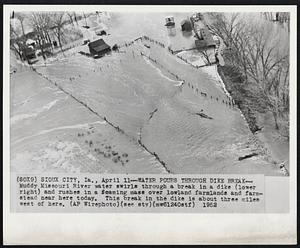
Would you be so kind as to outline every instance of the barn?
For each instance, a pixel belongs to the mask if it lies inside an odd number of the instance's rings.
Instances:
[[[107,44],[105,42],[103,39],[99,39],[94,41],[88,44],[90,53],[92,55],[102,56],[107,53],[111,51],[111,47]]]

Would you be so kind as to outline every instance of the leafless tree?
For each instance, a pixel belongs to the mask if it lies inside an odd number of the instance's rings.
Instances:
[[[25,58],[22,55],[22,50],[25,46],[25,42],[24,38],[21,38],[19,34],[15,29],[12,24],[11,22],[10,25],[10,49],[15,52],[18,56],[20,60],[23,60]]]
[[[76,14],[76,12],[73,12],[74,16],[74,19],[78,27],[78,22]]]
[[[83,11],[83,16],[85,20],[85,26],[87,27],[88,26],[87,23],[87,17],[85,13]]]
[[[46,59],[46,54],[45,47],[48,43],[51,47],[51,41],[50,37],[49,32],[51,25],[51,21],[49,13],[45,12],[32,12],[30,18],[31,24],[33,28],[37,34],[37,41],[41,50],[42,55],[44,60]]]
[[[53,28],[52,26],[55,35],[58,41],[61,52],[63,53],[62,42],[62,40],[64,36],[64,24],[65,18],[64,20],[65,14],[65,12],[55,12],[51,14],[51,22],[53,26]]]
[[[206,49],[202,49],[204,50],[200,50],[199,52],[201,55],[205,64],[207,65],[211,65],[212,64],[211,57],[211,53],[208,53],[210,52]]]
[[[283,24],[287,23],[287,27],[289,32],[290,30],[290,13],[288,12],[275,12],[277,13],[271,12],[261,12],[262,15],[266,20],[274,22],[274,21],[279,23],[280,24],[284,25]]]
[[[72,25],[74,26],[73,15],[75,13],[70,12],[66,12],[66,13],[69,18]]]
[[[260,23],[248,21],[245,21],[236,14],[232,14],[226,17],[223,13],[211,13],[214,21],[209,25],[212,32],[216,35],[222,38],[229,51],[229,55],[226,59],[239,70],[243,75],[245,79],[244,83],[252,85],[252,89],[256,89],[255,95],[259,101],[264,102],[266,109],[272,112],[274,119],[276,129],[279,129],[278,118],[283,116],[288,111],[289,101],[288,88],[289,82],[289,59],[288,42],[284,42],[279,39],[272,22],[264,22]],[[269,14],[266,18],[272,18]]]
[[[25,37],[25,33],[24,24],[25,16],[24,14],[20,12],[16,12],[14,15],[15,18],[19,20],[21,27],[23,37],[24,35]]]
[[[287,107],[288,102],[286,100],[286,91],[287,87],[282,86],[288,84],[288,72],[289,62],[288,49],[280,48],[276,39],[270,39],[270,37],[274,37],[271,30],[267,30],[272,26],[266,25],[263,26],[253,28],[250,37],[247,41],[243,51],[247,54],[246,59],[242,61],[242,65],[246,68],[246,75],[251,79],[250,82],[255,84],[257,88],[263,96],[267,106],[274,116],[275,128],[279,130],[278,120],[278,116],[282,114]]]
[[[243,28],[244,24],[240,18],[239,17],[240,13],[233,13],[226,15],[222,13],[210,13],[210,18],[211,18],[215,21],[208,26],[211,32],[221,38],[227,47],[231,48],[237,37],[239,33]]]

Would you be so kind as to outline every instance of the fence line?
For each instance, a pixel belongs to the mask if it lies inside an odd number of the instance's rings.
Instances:
[[[177,57],[189,65],[197,69],[207,66],[208,66],[207,64],[198,66],[199,65],[194,65],[191,63],[186,59],[178,55],[175,56]],[[164,48],[167,46],[164,43],[157,41],[154,39],[150,38],[146,36],[143,36],[145,40],[146,40],[153,43],[158,45]],[[179,53],[177,52],[186,51],[184,50],[180,50],[176,51],[172,50],[169,46],[168,49],[168,51],[172,54]],[[217,64],[217,62],[209,64],[210,65]]]
[[[135,42],[140,41],[138,40],[142,41],[144,39],[153,43],[154,43],[163,48],[167,47],[166,46],[165,44],[159,41],[153,39],[147,36],[141,36],[129,42],[122,45],[118,45],[118,49],[119,48],[129,47],[135,44]],[[155,59],[151,58],[151,57],[146,55],[142,52],[140,52],[141,56],[147,57],[149,60],[158,65],[169,73],[178,80],[182,81],[182,85],[186,84],[186,80],[182,79],[178,75],[166,68]],[[188,82],[187,84],[189,88],[191,88],[196,91],[196,93],[203,97],[208,98],[209,98],[209,95],[205,92],[203,92],[196,87],[192,84]],[[235,103],[233,99],[227,96],[227,100],[222,100],[222,102],[220,98],[220,103],[225,105],[229,107],[235,107]],[[193,67],[198,69],[199,68],[204,66],[200,66],[196,67],[191,64],[185,59],[179,56],[176,56],[181,59],[188,64],[192,65]],[[210,96],[210,99],[215,100],[219,103],[219,98],[217,97]],[[172,51],[169,47],[168,50],[169,48],[171,52]]]
[[[142,52],[140,52],[141,56],[143,56],[147,58],[154,63],[158,65],[164,69],[178,80],[179,80],[183,82],[182,85],[187,84],[188,87],[194,89],[192,90],[196,89],[195,90],[198,95],[200,92],[200,96],[207,98],[209,98],[209,94],[200,90],[191,83],[189,82],[186,83],[186,80],[185,80],[181,78],[176,74],[167,69],[155,59],[152,58],[148,55],[146,55]],[[227,100],[222,99],[222,102],[220,98],[220,103],[223,104],[227,105],[226,106],[234,108],[235,106],[234,100],[230,98],[227,95]],[[215,100],[218,102],[219,102],[219,98],[217,97],[214,98],[214,97],[210,95],[210,99]]]
[[[54,85],[60,90],[80,104],[84,106],[86,108],[91,112],[103,120],[118,132],[121,133],[126,136],[129,140],[133,141],[137,144],[138,144],[147,152],[156,158],[156,159],[163,167],[168,173],[172,173],[165,163],[156,153],[151,151],[142,143],[141,138],[137,140],[133,137],[125,132],[120,126],[116,125],[107,119],[106,116],[103,116],[89,106],[88,104],[76,97],[70,92],[66,90],[59,84],[55,81],[52,80],[40,72],[38,72],[35,68],[31,67],[32,70],[40,76],[44,78],[48,81],[53,85]]]
[[[118,48],[122,48],[132,46],[135,42],[140,40],[142,41],[143,39],[159,46],[162,48],[166,48],[166,45],[162,42],[156,40],[145,35],[143,36],[141,36],[129,42],[125,42],[124,44],[120,45],[118,45]],[[189,65],[197,69],[207,66],[208,66],[207,64],[203,65],[194,65],[191,63],[186,59],[178,55],[175,56],[177,57]],[[177,51],[173,50],[169,47],[168,46],[168,50],[171,54],[175,54],[181,51],[185,51],[183,50],[181,50]],[[209,65],[218,64],[217,62],[209,64]]]

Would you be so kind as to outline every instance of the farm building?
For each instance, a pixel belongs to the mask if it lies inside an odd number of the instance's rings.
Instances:
[[[166,23],[165,26],[175,26],[175,24],[174,17],[172,16],[168,16],[166,17],[165,18]]]
[[[37,42],[36,41],[31,39],[27,39],[26,44],[28,46],[32,46],[34,48],[35,47]]]
[[[164,25],[167,27],[168,35],[171,36],[175,36],[176,34],[175,24],[174,17],[172,16],[169,16],[165,17],[166,24]]]
[[[208,48],[215,48],[216,46],[216,45],[214,41],[206,40],[204,39],[200,40],[196,39],[198,40],[195,40],[195,44],[197,49],[202,50]]]
[[[203,39],[208,41],[209,42],[213,42],[213,38],[212,35],[207,28],[202,28],[198,31],[201,31],[197,34],[199,34],[199,39]]]
[[[191,32],[192,30],[192,25],[190,21],[188,20],[183,20],[181,23],[181,27],[182,31]]]
[[[90,54],[95,55],[102,56],[107,53],[111,51],[111,47],[107,44],[105,42],[103,39],[99,39],[94,41],[88,44],[89,48]]]
[[[108,29],[106,25],[102,23],[98,23],[100,24],[97,24],[97,26],[91,28],[90,31],[90,32],[94,32],[96,36],[106,35],[108,31]]]
[[[202,50],[200,49],[211,48],[215,48],[216,46],[216,42],[214,40],[212,35],[207,28],[200,28],[197,33],[198,39],[196,40],[195,41],[196,48]]]
[[[193,14],[191,18],[192,18],[194,22],[196,22],[202,20],[203,20],[203,15],[200,13],[197,13]]]
[[[30,60],[31,59],[37,58],[36,57],[35,50],[31,47],[26,47],[22,50],[22,54],[25,61],[26,58]]]

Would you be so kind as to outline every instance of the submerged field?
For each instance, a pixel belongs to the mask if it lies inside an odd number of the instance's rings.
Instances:
[[[78,46],[64,58],[47,64],[35,66],[37,73],[28,69],[11,75],[11,149],[12,171],[59,172],[124,173],[234,173],[262,173],[266,175],[282,175],[278,166],[274,164],[260,143],[251,133],[240,111],[230,104],[230,98],[226,93],[214,67],[196,69],[184,63],[164,49],[145,41],[138,41],[131,45],[100,59],[93,59],[76,53],[87,48]],[[141,52],[157,61],[156,63],[141,55]],[[157,35],[156,39],[163,41],[165,35]],[[119,25],[117,34],[121,37],[121,27]],[[135,33],[129,34],[128,39],[133,37]]]

